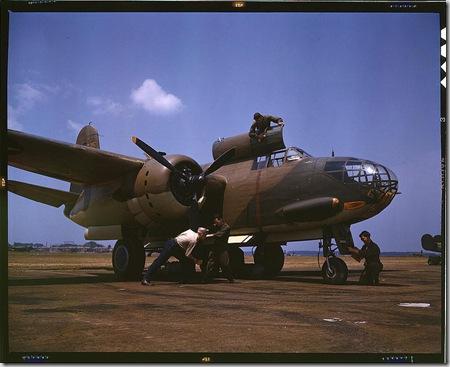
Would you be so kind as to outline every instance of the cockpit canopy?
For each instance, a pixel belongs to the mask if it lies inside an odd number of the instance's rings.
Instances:
[[[260,169],[268,167],[279,167],[286,163],[299,160],[308,157],[312,156],[300,148],[294,147],[289,147],[289,148],[281,150],[276,151],[270,154],[257,157],[254,162],[252,169]]]
[[[353,159],[345,161],[330,161],[326,162],[324,169],[326,173],[337,179],[346,183],[356,183],[380,189],[383,191],[397,191],[398,181],[396,175],[388,168],[379,164],[369,161]]]

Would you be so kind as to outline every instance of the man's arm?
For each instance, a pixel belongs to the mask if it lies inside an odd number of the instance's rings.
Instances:
[[[227,225],[225,225],[221,227],[217,232],[213,233],[213,237],[218,238],[223,238],[229,236],[230,232],[230,227]]]
[[[193,256],[192,253],[187,256],[186,257],[192,260],[195,264],[200,265],[201,265],[203,261],[201,260],[203,259],[199,259]]]
[[[270,118],[270,121],[275,123],[279,126],[284,125],[284,122],[282,118],[281,117],[273,116],[269,115],[271,116],[267,116]]]
[[[353,257],[356,261],[360,262],[362,258],[361,254],[361,250],[359,248],[350,246],[347,246],[347,250],[351,253],[352,259]]]

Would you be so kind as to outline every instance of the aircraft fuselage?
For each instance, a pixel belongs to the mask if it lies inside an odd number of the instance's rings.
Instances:
[[[258,162],[258,158],[232,163],[222,167],[214,173],[214,177],[226,183],[223,194],[219,193],[223,200],[215,200],[214,195],[209,195],[203,206],[206,218],[216,212],[222,212],[226,221],[232,226],[232,235],[258,233],[265,233],[269,242],[280,242],[321,238],[325,227],[342,224],[349,225],[369,218],[377,214],[389,204],[396,193],[397,183],[395,175],[384,167],[372,162],[349,157],[317,158],[307,156],[289,161],[285,158],[278,166],[271,166],[270,155],[267,155],[266,163]],[[175,235],[187,227],[186,207],[178,203],[175,209],[170,189],[159,193],[160,201],[149,202],[148,209],[141,203],[140,209],[133,209],[138,199],[134,198],[123,200],[114,197],[122,183],[114,181],[106,184],[87,187],[74,207],[65,213],[74,221],[84,227],[113,226],[119,225],[145,227],[148,231],[149,240],[159,240]],[[164,205],[170,205],[171,218],[164,214]],[[368,177],[370,169],[374,170],[372,178]],[[382,171],[387,177],[381,177]],[[143,194],[141,200],[147,200]],[[360,182],[363,177],[367,182]],[[163,219],[158,221],[158,214]]]

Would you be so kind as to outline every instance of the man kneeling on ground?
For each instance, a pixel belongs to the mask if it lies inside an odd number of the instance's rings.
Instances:
[[[360,284],[373,285],[379,285],[379,275],[383,268],[383,264],[380,260],[380,249],[378,245],[371,240],[371,234],[367,231],[363,231],[360,235],[360,239],[364,244],[361,250],[354,248],[349,247],[349,251],[357,256],[358,261],[365,258],[364,269],[360,278]]]
[[[195,261],[191,254],[196,245],[206,238],[207,229],[199,227],[196,233],[190,229],[181,233],[175,238],[167,240],[162,250],[158,256],[149,267],[140,284],[147,286],[149,285],[152,277],[162,265],[166,263],[171,256],[175,257],[180,261],[182,269],[182,277],[181,282],[185,282],[187,280],[187,276],[191,267],[192,261]]]

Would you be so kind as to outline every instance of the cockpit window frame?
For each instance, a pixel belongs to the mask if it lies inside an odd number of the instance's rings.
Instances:
[[[352,158],[354,159],[340,160],[330,160],[324,163],[324,172],[337,180],[349,185],[356,184],[371,187],[378,190],[396,192],[398,183],[397,177],[387,167],[368,160],[359,160]]]
[[[303,159],[313,157],[302,149],[295,147],[289,147],[284,149],[275,151],[269,154],[259,156],[254,159],[251,170],[258,170],[266,168],[277,168],[281,167],[287,163],[296,162]],[[298,156],[299,158],[289,159],[288,152],[290,151],[294,151],[298,154],[291,155],[294,157]],[[278,162],[274,165],[273,162]]]
[[[268,157],[268,163],[267,168],[271,167],[278,168],[276,167],[280,167],[285,163],[286,155],[286,151],[284,150],[280,151],[278,151],[271,153]]]

